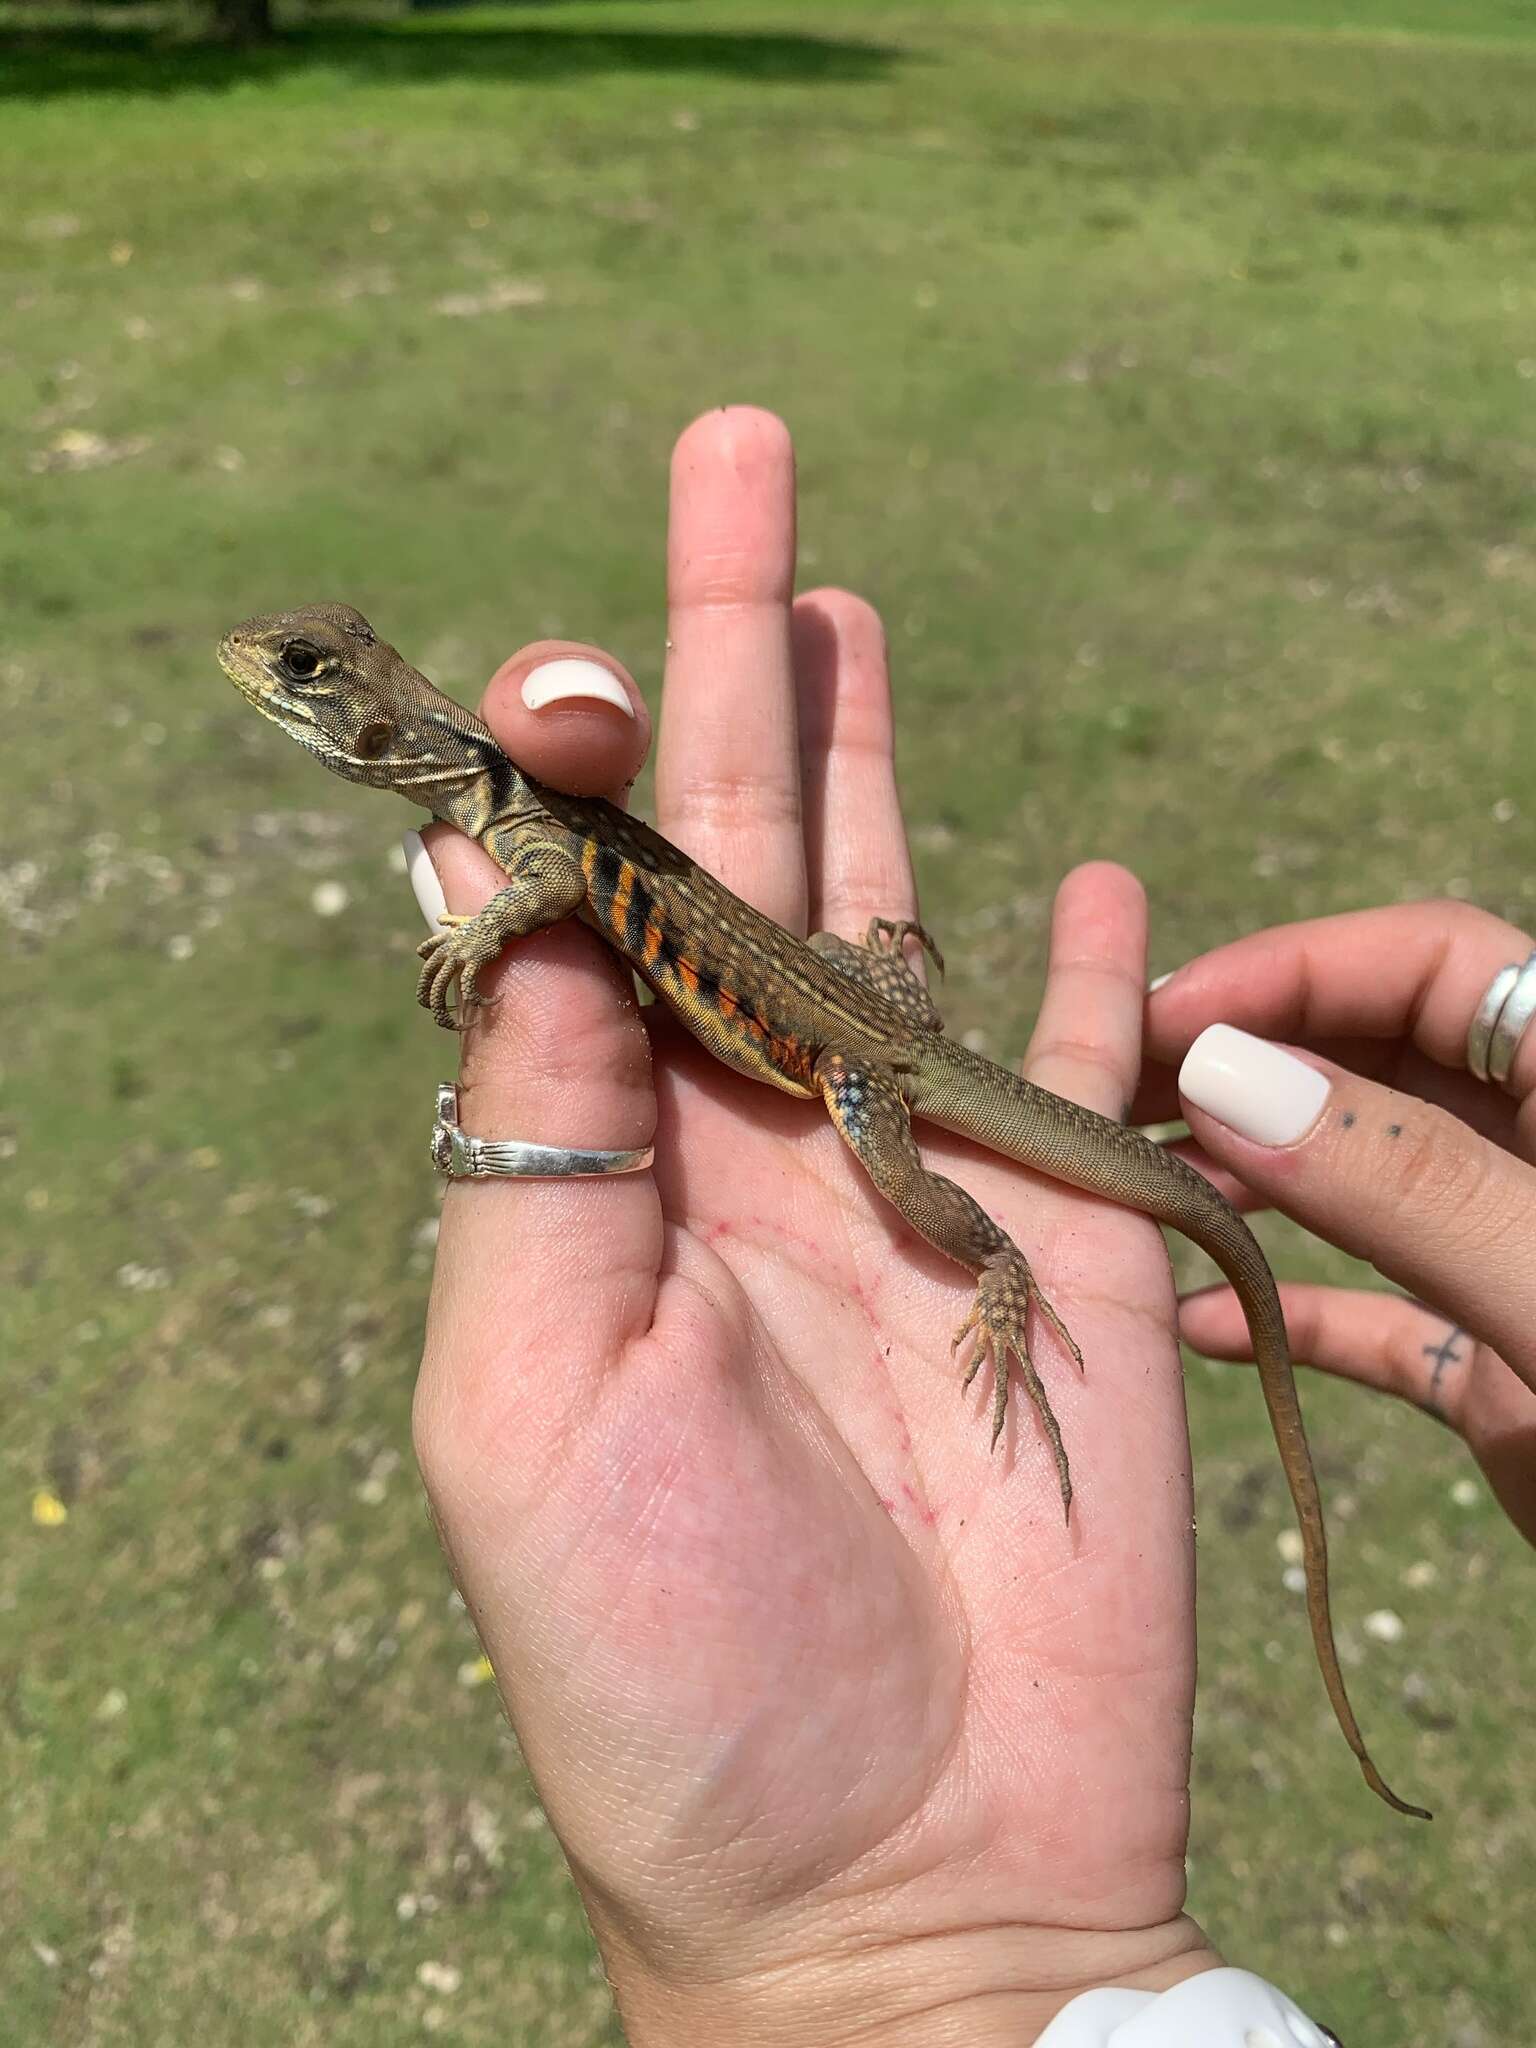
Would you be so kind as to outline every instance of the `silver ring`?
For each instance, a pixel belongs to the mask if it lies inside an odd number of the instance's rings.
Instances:
[[[1466,1052],[1468,1068],[1477,1080],[1507,1084],[1516,1052],[1526,1029],[1536,1015],[1536,951],[1521,965],[1511,963],[1502,968],[1489,985],[1468,1028]]]
[[[458,1124],[458,1090],[454,1084],[440,1084],[436,1091],[436,1118],[431,1139],[431,1157],[436,1170],[447,1179],[502,1177],[557,1179],[627,1174],[648,1168],[654,1161],[654,1146],[623,1150],[605,1150],[551,1146],[516,1140],[489,1140],[465,1134]]]

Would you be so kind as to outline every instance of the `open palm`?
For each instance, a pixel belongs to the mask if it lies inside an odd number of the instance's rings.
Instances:
[[[1023,1246],[1085,1355],[1084,1377],[1046,1328],[1034,1340],[1074,1465],[1076,1504],[1064,1527],[1052,1460],[1026,1400],[989,1456],[985,1385],[962,1396],[948,1344],[971,1299],[968,1275],[929,1250],[872,1191],[820,1109],[731,1075],[657,1010],[642,1013],[598,940],[568,925],[513,948],[488,989],[499,998],[464,1041],[463,1124],[481,1134],[617,1147],[656,1140],[655,1174],[594,1182],[468,1184],[449,1192],[417,1411],[418,1449],[440,1527],[545,1803],[582,1888],[634,2039],[782,2040],[1024,2040],[1084,1981],[1169,1982],[1214,1959],[1182,1909],[1193,1654],[1190,1488],[1170,1275],[1156,1228],[919,1125],[926,1160],[960,1181]],[[690,428],[674,458],[667,697],[657,784],[661,828],[743,896],[791,928],[860,936],[871,914],[916,915],[892,772],[889,698],[878,621],[838,592],[793,600],[793,474],[787,435],[767,414],[732,410]],[[1114,1114],[1135,1087],[1143,968],[1141,895],[1118,869],[1077,874],[1058,900],[1050,981],[1027,1071],[1040,1083]],[[642,731],[590,702],[532,714],[517,688],[549,647],[516,656],[490,690],[483,712],[515,759],[566,787],[623,782]],[[456,910],[486,899],[499,876],[470,842],[439,833],[432,854]]]

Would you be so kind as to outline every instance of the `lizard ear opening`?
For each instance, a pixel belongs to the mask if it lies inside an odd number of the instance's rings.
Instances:
[[[355,752],[362,758],[370,760],[377,759],[388,750],[396,737],[396,728],[390,721],[381,719],[368,722],[360,731],[355,742]]]

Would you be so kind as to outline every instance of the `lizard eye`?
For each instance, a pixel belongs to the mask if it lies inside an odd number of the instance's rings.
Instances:
[[[278,658],[280,668],[288,678],[295,681],[310,681],[321,671],[324,659],[322,652],[309,643],[298,639],[284,644]]]

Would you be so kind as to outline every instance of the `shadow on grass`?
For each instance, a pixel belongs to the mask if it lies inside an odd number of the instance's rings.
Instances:
[[[0,29],[0,96],[25,99],[74,94],[167,94],[224,89],[319,68],[361,84],[429,82],[465,76],[517,83],[558,82],[603,73],[710,75],[764,83],[848,83],[882,77],[903,55],[892,46],[804,34],[558,27],[477,13],[456,23],[440,12],[391,23],[323,24],[294,29],[260,46],[236,49],[213,43],[171,40],[147,31],[74,28]]]

